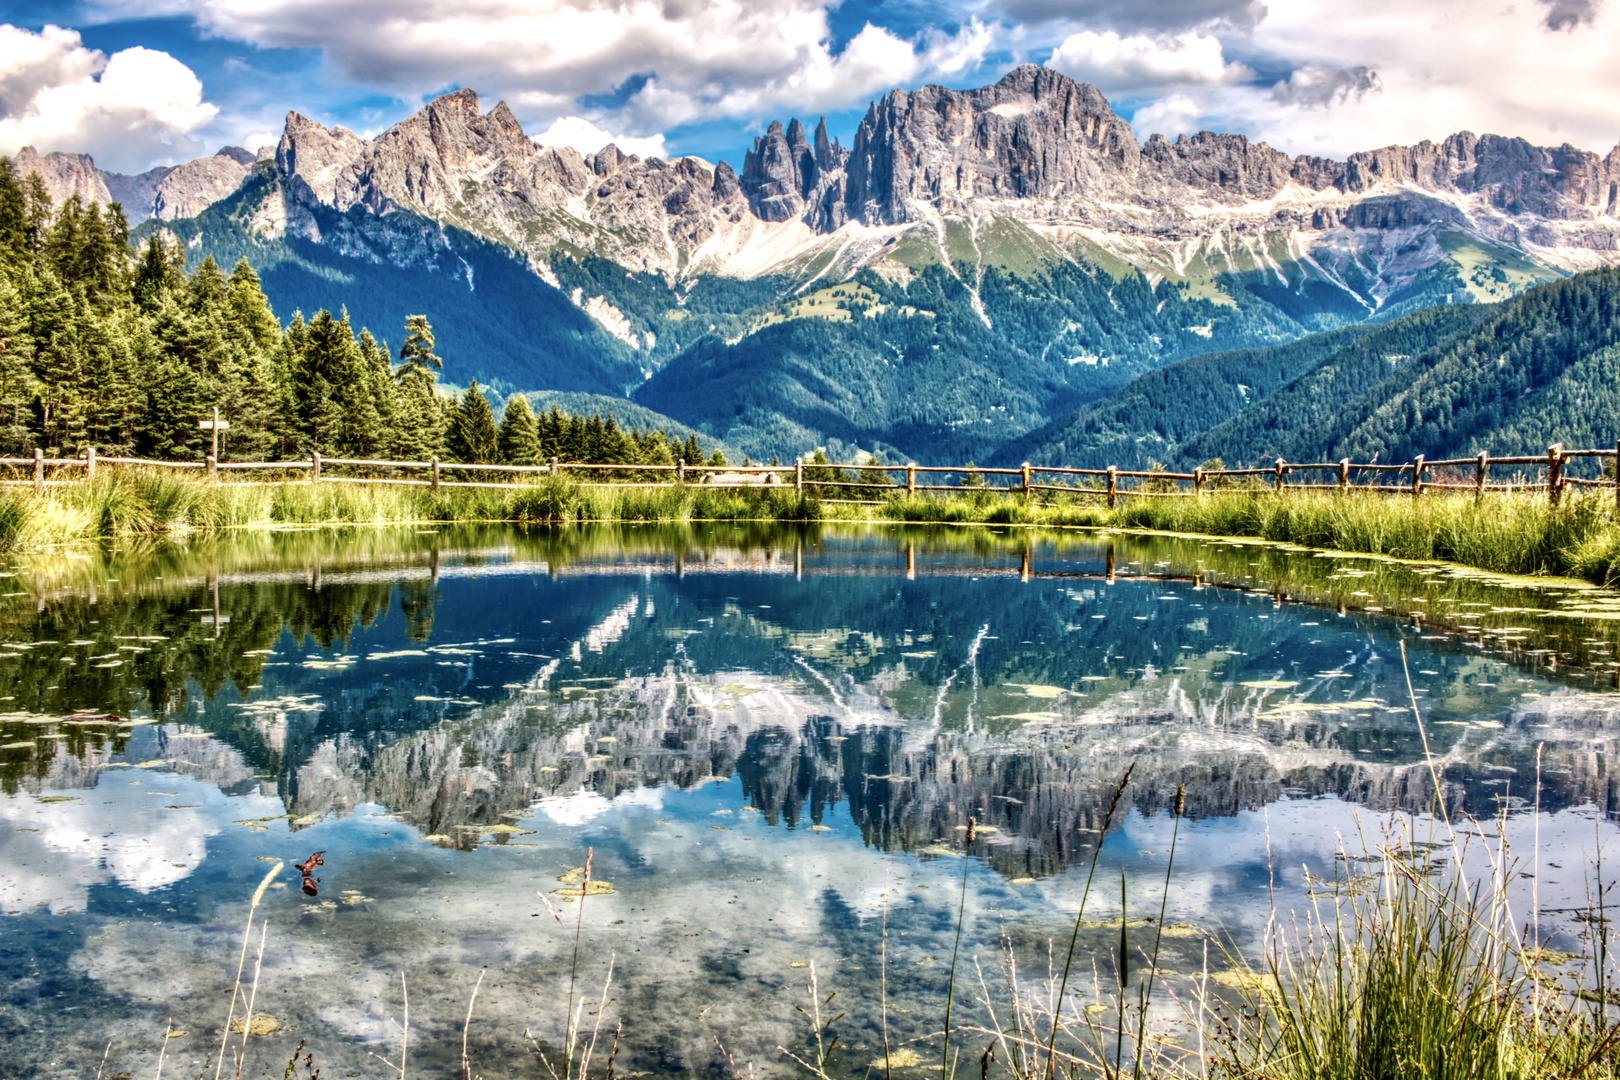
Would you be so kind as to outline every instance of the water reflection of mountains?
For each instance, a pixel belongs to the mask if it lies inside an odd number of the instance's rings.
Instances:
[[[835,819],[834,808],[845,803],[869,845],[927,853],[956,842],[969,815],[997,830],[989,848],[993,862],[1008,876],[1050,874],[1087,851],[1124,763],[1137,762],[1126,803],[1147,815],[1167,810],[1178,783],[1187,787],[1187,813],[1196,817],[1232,815],[1286,797],[1336,796],[1379,810],[1423,811],[1433,805],[1427,764],[1383,764],[1358,761],[1331,746],[1280,746],[1240,727],[1192,722],[1187,717],[1144,709],[1108,726],[1057,726],[1018,738],[804,715],[796,727],[783,722],[803,705],[790,689],[767,687],[722,706],[726,691],[651,676],[560,707],[538,709],[520,699],[370,751],[346,740],[334,741],[288,781],[288,809],[303,816],[378,802],[419,828],[465,846],[477,842],[476,826],[499,823],[530,807],[575,822],[607,808],[607,800],[649,785],[692,787],[722,776],[740,778],[743,799],[775,827],[796,828]],[[1613,712],[1596,717],[1583,707],[1571,715],[1555,697],[1515,715],[1507,735],[1469,757],[1441,762],[1448,805],[1482,816],[1493,815],[1513,792],[1533,793],[1535,742],[1545,742],[1542,808],[1594,803],[1607,813],[1616,792],[1603,758],[1615,749]]]
[[[1286,797],[1330,794],[1379,808],[1426,809],[1431,786],[1393,638],[1405,634],[1415,667],[1433,671],[1430,739],[1443,767],[1448,803],[1485,815],[1534,787],[1534,744],[1547,743],[1542,805],[1611,804],[1603,758],[1614,738],[1614,700],[1546,683],[1539,698],[1502,688],[1503,674],[1569,675],[1537,661],[1350,607],[1374,582],[1355,578],[1333,610],[1283,604],[1277,597],[1140,577],[1182,571],[1332,601],[1329,565],[1292,554],[1165,541],[1119,542],[1080,538],[1034,547],[975,540],[931,553],[894,537],[674,553],[656,543],[598,560],[516,565],[512,551],[447,557],[430,550],[267,573],[240,566],[118,598],[62,587],[29,612],[11,611],[10,636],[41,643],[0,664],[0,686],[26,710],[145,709],[196,720],[223,754],[191,768],[238,787],[257,775],[302,816],[377,801],[431,833],[465,838],[538,800],[573,799],[569,813],[594,812],[579,796],[738,775],[747,801],[780,827],[800,827],[845,802],[870,844],[918,851],[950,843],[970,815],[998,830],[991,850],[1007,873],[1048,873],[1085,849],[1124,762],[1139,762],[1129,801],[1152,814],[1185,782],[1190,813],[1220,817]],[[277,656],[279,688],[319,692],[319,708],[240,710],[230,700],[267,678],[265,648],[348,650],[358,638],[424,644],[480,637],[499,620],[521,643],[481,654],[477,676],[442,662],[403,669],[315,660],[310,673]],[[78,728],[26,759],[0,758],[5,783],[93,777],[89,751],[124,746]],[[123,666],[59,678],[66,641],[156,638]],[[1275,694],[1243,684],[1273,680],[1363,706],[1354,710],[1277,712]],[[1450,582],[1483,609],[1526,604],[1525,594],[1487,584]],[[1403,579],[1384,593],[1418,589]]]

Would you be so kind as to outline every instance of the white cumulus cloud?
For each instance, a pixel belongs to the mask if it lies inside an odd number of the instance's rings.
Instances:
[[[1236,50],[1254,66],[1288,72],[1285,77],[1232,83],[1187,81],[1140,107],[1132,121],[1138,132],[1239,131],[1291,153],[1309,153],[1341,158],[1355,151],[1443,138],[1458,131],[1516,136],[1544,146],[1569,143],[1604,154],[1620,140],[1620,65],[1614,64],[1613,43],[1620,39],[1620,4],[1533,3],[1485,6],[1458,0],[1362,0],[1351,6],[1332,0],[1267,0],[1265,13],[1245,36],[1221,32],[1229,53]]]
[[[612,134],[587,119],[576,116],[565,116],[557,119],[545,130],[534,136],[535,142],[543,146],[569,146],[587,155],[592,155],[610,143],[617,145],[621,152],[646,158],[667,156],[664,136],[660,134],[641,138]]]
[[[1071,35],[1059,45],[1047,62],[1047,66],[1077,79],[1093,83],[1106,93],[1137,93],[1158,91],[1181,86],[1217,86],[1241,82],[1252,77],[1252,73],[1244,64],[1227,61],[1219,38],[1195,30],[1172,35],[1141,33],[1123,36],[1113,31],[1086,30]]]
[[[188,67],[165,52],[138,47],[125,49],[108,56],[83,46],[78,32],[47,25],[38,33],[9,25],[0,25],[0,152],[11,154],[30,144],[43,153],[61,150],[90,152],[103,167],[136,171],[158,162],[197,156],[201,145],[189,137],[213,122],[219,110],[204,100],[202,84]]]
[[[262,46],[317,48],[337,76],[407,97],[427,95],[450,85],[472,86],[486,97],[504,97],[522,117],[543,122],[587,112],[618,129],[644,135],[684,123],[717,119],[762,119],[786,109],[808,113],[860,105],[877,92],[931,77],[946,77],[977,65],[989,48],[995,32],[972,18],[951,35],[929,29],[910,39],[871,24],[836,50],[824,0],[482,0],[471,5],[460,0],[120,0],[119,12],[173,13],[178,2],[209,34]],[[582,109],[582,98],[606,98]]]

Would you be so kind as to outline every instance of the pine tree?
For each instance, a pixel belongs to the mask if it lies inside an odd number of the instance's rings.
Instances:
[[[474,380],[462,394],[451,419],[447,443],[447,452],[453,461],[467,463],[497,463],[500,457],[499,438],[489,404],[478,384]]]
[[[133,275],[132,290],[136,304],[148,312],[157,310],[165,295],[181,293],[185,286],[183,274],[184,248],[180,247],[178,256],[167,246],[162,233],[153,233],[142,251]]]
[[[704,459],[701,449],[694,433],[689,433],[687,440],[680,452],[680,456],[688,465],[697,465],[702,463]]]
[[[33,397],[35,382],[33,371],[34,341],[28,330],[22,295],[14,285],[0,275],[0,452],[19,455],[34,444],[29,404]],[[4,173],[0,171],[0,216],[4,213]],[[0,231],[0,245],[9,243]],[[4,221],[0,218],[0,230],[4,229]]]
[[[540,463],[541,449],[538,423],[525,397],[518,393],[508,398],[504,407],[499,433],[499,448],[501,460],[508,464],[531,465]]]
[[[715,467],[724,467],[730,464],[721,450],[717,447],[713,452],[709,459],[707,465]]]

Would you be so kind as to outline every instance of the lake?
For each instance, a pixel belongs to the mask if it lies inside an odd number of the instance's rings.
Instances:
[[[1450,815],[1491,839],[1500,825],[1555,947],[1577,951],[1598,845],[1613,843],[1620,596],[1570,582],[1507,581],[1468,571],[1228,541],[1068,532],[745,526],[258,532],[134,550],[16,556],[0,581],[0,1075],[87,1077],[152,1074],[161,1047],[172,1077],[212,1076],[253,892],[271,866],[254,1013],[274,1018],[275,1031],[249,1039],[243,1076],[277,1076],[300,1044],[327,1078],[398,1072],[403,978],[409,995],[409,1072],[458,1072],[464,1031],[474,1074],[539,1073],[565,1028],[578,933],[576,1008],[602,1031],[595,1073],[618,1026],[617,1075],[744,1071],[789,1076],[806,1044],[809,973],[838,1013],[835,1073],[862,1076],[889,1039],[937,1063],[939,1021],[961,912],[956,1023],[989,1026],[983,999],[1005,994],[1006,956],[1031,980],[1062,960],[1093,865],[1073,992],[1085,1004],[1105,991],[1122,908],[1133,928],[1164,910],[1161,965],[1174,979],[1228,966],[1223,949],[1255,955],[1270,925],[1305,909],[1339,870],[1404,830],[1432,837],[1436,777]],[[321,850],[313,897],[291,866]],[[1135,766],[1106,837],[1099,830],[1120,777]],[[1186,804],[1165,889],[1178,786]],[[251,982],[261,939],[255,923],[242,989]],[[600,892],[579,895],[587,851]],[[975,1059],[989,1037],[963,1035]]]

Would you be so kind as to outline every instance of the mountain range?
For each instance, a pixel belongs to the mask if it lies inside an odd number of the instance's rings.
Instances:
[[[122,202],[138,238],[160,228],[183,240],[192,259],[251,260],[279,316],[346,305],[353,319],[386,337],[417,311],[433,319],[452,383],[475,379],[499,392],[553,391],[622,398],[759,456],[790,455],[821,445],[844,459],[860,451],[932,461],[1102,451],[1164,460],[1303,377],[1333,354],[1433,307],[1498,304],[1533,288],[1620,262],[1620,156],[1464,132],[1439,141],[1354,154],[1344,161],[1289,155],[1236,134],[1139,139],[1096,88],[1028,64],[986,88],[895,90],[872,103],[847,147],[798,121],[771,124],[743,154],[741,169],[692,157],[639,159],[609,145],[593,155],[535,143],[503,102],[486,112],[471,89],[444,95],[372,140],[290,113],[278,145],[252,153],[230,146],[211,157],[130,177],[101,172],[86,155],[19,153],[19,172],[39,171],[53,197]],[[1133,427],[1128,401],[1169,401],[1157,379],[1188,386],[1214,377],[1227,402],[1169,438]],[[1461,331],[1476,314],[1430,315],[1435,333]]]

